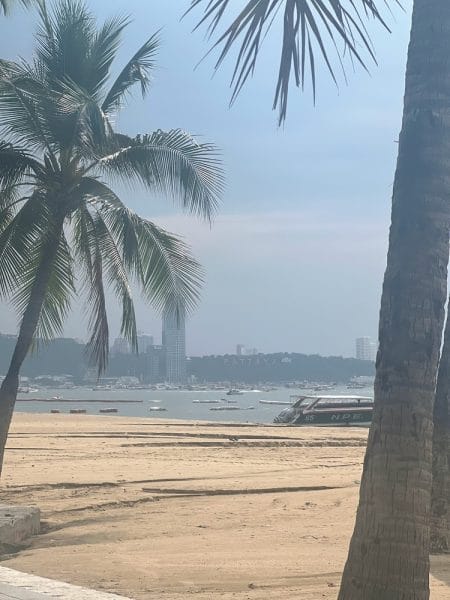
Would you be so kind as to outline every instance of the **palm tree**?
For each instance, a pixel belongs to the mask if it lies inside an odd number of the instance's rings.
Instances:
[[[33,0],[0,0],[0,12],[3,12],[4,15],[8,15],[10,12],[16,5],[21,4],[25,6],[27,6],[32,3],[30,2]]]
[[[32,63],[0,61],[0,120],[3,124],[0,144],[0,293],[12,300],[20,315],[20,329],[9,369],[0,389],[0,466],[17,393],[20,368],[34,340],[47,339],[60,332],[77,289],[85,295],[91,334],[88,346],[90,356],[102,373],[108,358],[107,286],[111,289],[122,305],[122,333],[136,350],[136,324],[131,287],[133,283],[139,285],[145,297],[159,309],[168,306],[174,310],[191,309],[197,300],[202,276],[200,268],[184,242],[128,209],[109,182],[124,182],[132,190],[137,184],[152,192],[168,194],[179,199],[184,209],[209,220],[216,209],[223,184],[222,172],[216,149],[210,144],[200,143],[181,130],[163,131],[132,137],[114,131],[114,119],[136,84],[146,96],[159,42],[157,34],[147,40],[120,72],[115,81],[110,81],[110,72],[128,20],[112,17],[99,28],[83,3],[77,0],[62,0],[48,13],[44,2],[40,3],[36,49]]]
[[[436,554],[448,553],[450,546],[450,452],[449,440],[450,436],[450,416],[449,412],[450,404],[450,316],[448,313],[444,334],[444,341],[440,359],[437,380],[434,410],[434,416],[432,478],[431,530],[431,552]]]
[[[414,0],[412,25],[407,67],[403,120],[394,186],[389,248],[382,297],[375,388],[375,409],[364,465],[356,522],[339,595],[339,600],[369,600],[392,599],[424,600],[429,598],[430,507],[434,391],[444,316],[447,271],[450,180],[447,175],[450,152],[450,63],[448,59],[448,32],[450,28],[450,3],[446,0]],[[361,21],[365,13],[380,19],[376,0],[242,0],[242,8],[216,42],[222,46],[218,65],[241,38],[234,75],[234,94],[238,92],[253,71],[262,40],[277,11],[284,8],[282,55],[275,101],[280,108],[280,120],[285,118],[289,82],[292,75],[301,86],[309,63],[314,82],[314,56],[317,50],[334,76],[328,54],[325,35],[337,50],[339,60],[348,49],[353,58],[362,58],[358,51],[367,35]],[[210,22],[210,32],[215,33],[233,6],[228,0],[191,0],[191,8],[204,5],[204,21]]]

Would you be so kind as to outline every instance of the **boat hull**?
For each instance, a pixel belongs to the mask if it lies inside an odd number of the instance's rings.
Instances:
[[[291,423],[295,425],[338,425],[370,424],[372,420],[372,411],[332,411],[328,412],[317,412],[305,413],[297,415]]]

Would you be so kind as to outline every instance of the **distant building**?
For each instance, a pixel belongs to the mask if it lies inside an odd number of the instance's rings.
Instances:
[[[145,383],[157,383],[163,381],[163,374],[165,358],[165,353],[163,347],[151,345],[143,357],[145,368],[142,374],[142,381]]]
[[[185,338],[185,312],[181,309],[177,311],[167,308],[163,312],[162,343],[165,354],[165,369],[167,382],[177,384],[186,382],[186,361]]]
[[[242,344],[237,344],[236,349],[236,354],[237,356],[241,356],[243,355],[245,350],[245,346]]]
[[[360,360],[371,361],[375,361],[376,355],[376,344],[372,341],[370,337],[361,337],[356,339],[356,358]]]
[[[138,343],[138,350],[139,354],[146,354],[149,350],[150,348],[154,346],[154,339],[152,335],[142,333],[138,333],[137,341]]]
[[[246,355],[254,356],[258,354],[258,349],[256,348],[250,348],[246,350]]]
[[[130,354],[131,350],[130,344],[129,343],[126,339],[122,337],[119,337],[115,339],[111,350],[113,355],[122,354]]]

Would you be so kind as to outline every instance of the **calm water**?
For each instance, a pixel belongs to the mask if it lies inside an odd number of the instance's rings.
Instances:
[[[226,396],[226,391],[171,391],[135,390],[105,390],[95,391],[85,388],[77,388],[70,390],[57,390],[45,389],[34,393],[19,395],[19,398],[49,398],[60,395],[63,399],[74,399],[77,403],[49,402],[17,402],[15,410],[23,412],[49,413],[51,409],[57,409],[66,414],[72,409],[86,409],[88,414],[98,415],[100,409],[113,407],[118,409],[117,416],[147,417],[167,419],[178,419],[241,422],[270,423],[285,406],[260,404],[259,400],[267,400],[290,401],[290,394],[320,394],[307,390],[298,390],[283,388],[268,392],[249,391],[237,396]],[[226,404],[225,402],[218,404],[196,404],[193,400],[219,400],[223,397],[237,401],[232,406],[239,406],[242,410],[224,411],[214,411],[209,409]],[[326,394],[337,394],[373,396],[373,389],[369,387],[356,390],[348,390],[345,386],[321,393]],[[144,402],[135,404],[115,403],[121,400],[141,400]],[[85,400],[101,400],[116,401],[113,403],[87,403]],[[161,406],[167,410],[163,412],[151,411],[150,406]]]

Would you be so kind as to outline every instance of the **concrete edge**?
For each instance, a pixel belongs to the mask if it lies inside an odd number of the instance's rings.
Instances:
[[[132,599],[114,594],[92,590],[85,588],[17,571],[4,567],[0,567],[0,585],[3,584],[11,586],[15,588],[39,594],[44,598],[52,599],[77,600],[132,600]]]

